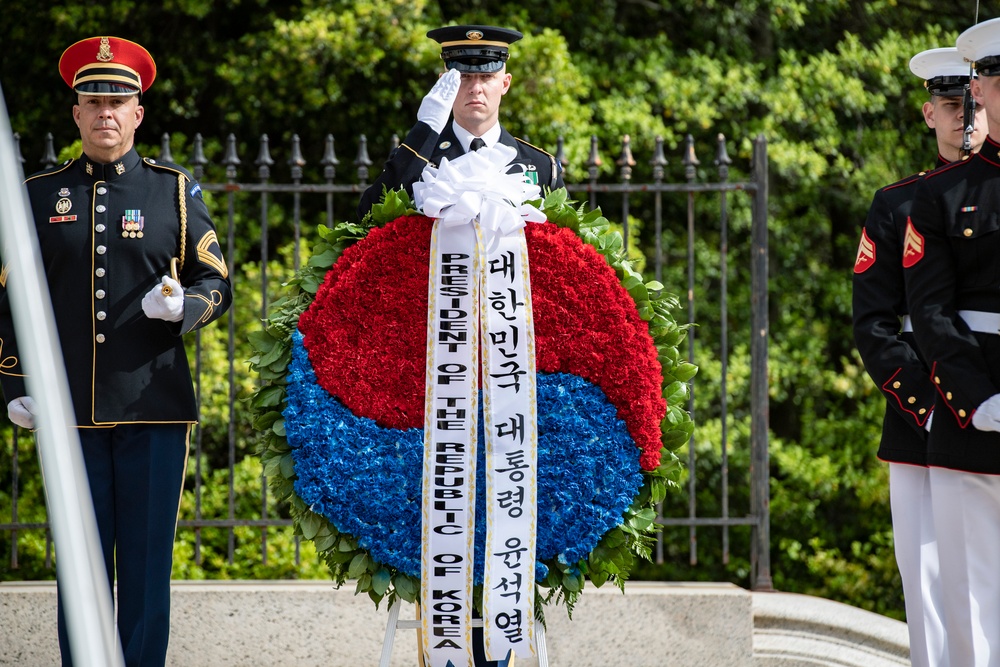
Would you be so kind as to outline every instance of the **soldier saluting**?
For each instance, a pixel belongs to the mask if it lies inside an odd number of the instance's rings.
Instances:
[[[412,197],[412,184],[419,179],[426,165],[438,166],[443,157],[452,160],[472,150],[501,143],[518,150],[513,164],[522,165],[528,178],[544,190],[563,187],[561,164],[550,154],[510,134],[499,122],[499,111],[502,98],[510,88],[512,76],[506,69],[510,44],[522,38],[523,34],[515,30],[481,25],[445,26],[431,31],[426,35],[441,44],[446,71],[423,99],[417,114],[417,122],[403,141],[390,155],[381,174],[362,195],[358,209],[358,218],[363,218],[380,199],[384,191],[404,187]]]

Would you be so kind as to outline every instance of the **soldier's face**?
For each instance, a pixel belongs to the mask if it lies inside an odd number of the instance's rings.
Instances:
[[[509,89],[512,76],[504,69],[493,73],[462,73],[458,96],[453,107],[454,118],[461,126],[477,135],[488,129],[497,121],[501,99]]]
[[[88,156],[104,162],[110,162],[116,160],[130,150],[133,144],[135,131],[142,121],[144,113],[143,107],[138,104],[138,95],[90,95],[80,94],[78,98],[78,104],[73,106],[73,117],[80,130],[83,149]]]
[[[944,158],[953,161],[960,159],[964,138],[965,124],[963,98],[958,96],[932,96],[931,100],[924,104],[923,111],[926,124],[935,131],[939,152]],[[988,132],[988,125],[985,109],[980,104],[976,104],[974,127],[970,140],[973,152],[978,152]]]

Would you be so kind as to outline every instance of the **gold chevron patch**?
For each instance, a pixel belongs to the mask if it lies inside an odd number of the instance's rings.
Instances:
[[[867,235],[866,231],[864,228],[859,245],[858,252],[854,269],[854,273],[859,274],[863,273],[875,264],[876,256],[876,246]]]
[[[198,260],[202,263],[216,269],[224,278],[228,276],[228,266],[222,258],[221,248],[215,231],[209,231],[201,238],[196,247]],[[213,246],[217,251],[213,252]]]
[[[908,217],[904,239],[903,257],[902,261],[904,268],[909,268],[917,264],[924,256],[924,247],[925,242],[924,238],[915,228],[912,223],[912,219]]]

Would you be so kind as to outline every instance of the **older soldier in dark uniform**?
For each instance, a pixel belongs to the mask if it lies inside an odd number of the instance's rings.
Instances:
[[[853,276],[853,312],[855,341],[867,371],[886,397],[887,403],[878,457],[889,463],[891,505],[896,559],[902,579],[910,641],[910,656],[913,667],[931,667],[947,664],[936,540],[934,530],[926,446],[926,430],[931,424],[936,392],[915,343],[907,311],[902,256],[905,227],[921,172],[876,191],[863,229]],[[910,70],[922,79],[931,97],[922,107],[926,124],[935,131],[939,166],[962,158],[964,134],[963,93],[970,80],[970,66],[953,47],[927,50],[911,58]],[[969,139],[969,150],[977,152],[986,136],[985,112],[979,107]]]
[[[412,197],[412,184],[419,179],[426,164],[438,166],[443,158],[454,159],[472,150],[501,143],[516,149],[518,154],[513,163],[524,166],[528,178],[544,190],[562,187],[562,167],[552,155],[513,136],[499,124],[499,109],[502,98],[510,88],[512,76],[506,69],[510,44],[522,38],[519,31],[489,26],[465,25],[433,29],[426,35],[442,44],[441,56],[447,69],[420,104],[416,123],[402,143],[390,155],[381,174],[363,194],[358,209],[358,217],[364,217],[381,198],[385,190],[403,186]],[[455,120],[447,122],[452,112]]]
[[[938,395],[928,446],[934,524],[937,537],[949,659],[953,667],[1000,665],[1000,402],[1000,160],[1000,18],[971,27],[960,36],[956,45],[962,56],[975,63],[978,76],[970,85],[975,100],[985,106],[990,133],[979,153],[968,160],[943,167],[927,175],[918,187],[904,242],[904,262],[910,310],[917,342],[927,361]]]
[[[26,183],[47,278],[110,583],[118,575],[118,628],[127,665],[164,665],[167,650],[173,540],[188,451],[189,432],[199,416],[182,335],[210,323],[224,313],[232,299],[227,267],[198,184],[179,166],[139,157],[133,145],[135,131],[145,116],[139,98],[155,79],[155,62],[142,46],[116,37],[96,37],[73,44],[61,55],[60,74],[77,95],[73,115],[82,139],[83,156],[29,177]],[[34,428],[35,405],[47,397],[27,396],[7,294],[0,288],[0,377],[11,420],[25,428]],[[63,610],[59,609],[60,644],[64,665],[71,664]],[[57,545],[57,557],[73,557],[69,546]]]

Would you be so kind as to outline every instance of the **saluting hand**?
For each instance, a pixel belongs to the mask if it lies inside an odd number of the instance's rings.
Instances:
[[[435,132],[439,133],[444,129],[456,100],[461,82],[461,75],[458,70],[452,69],[442,75],[423,99],[418,110],[417,120],[425,123],[431,127]]]
[[[983,431],[1000,431],[1000,394],[997,394],[984,401],[976,410],[972,418],[972,425],[977,429]]]
[[[8,403],[8,416],[11,422],[23,428],[31,430],[35,429],[35,421],[34,416],[37,412],[37,407],[31,396],[25,396],[14,399]]]
[[[142,310],[149,319],[160,319],[171,322],[178,322],[184,319],[184,291],[179,282],[166,275],[161,278],[161,283],[153,287],[144,297],[142,301]],[[169,290],[163,288],[168,286]]]

